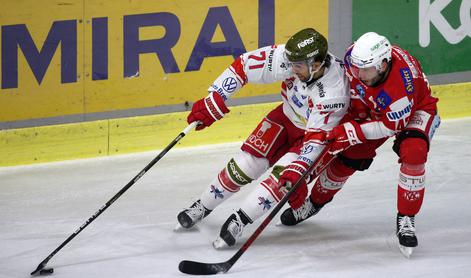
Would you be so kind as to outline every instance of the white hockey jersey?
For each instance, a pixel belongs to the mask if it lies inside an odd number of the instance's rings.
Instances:
[[[213,83],[209,88],[209,92],[215,91],[226,100],[238,91],[247,83],[259,83],[264,84],[282,81],[282,88],[281,92],[283,103],[283,111],[295,126],[310,132],[322,131],[328,131],[337,126],[347,111],[350,101],[349,83],[344,71],[342,61],[329,53],[331,62],[330,66],[326,68],[322,77],[309,85],[301,81],[292,73],[289,62],[285,55],[285,46],[282,44],[265,47],[252,51],[243,54],[230,65]],[[323,149],[319,146],[315,146],[317,155]],[[316,155],[311,153],[309,160],[314,159]]]

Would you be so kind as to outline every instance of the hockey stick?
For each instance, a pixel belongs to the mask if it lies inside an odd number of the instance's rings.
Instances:
[[[317,160],[313,164],[310,169],[304,173],[291,189],[280,201],[273,209],[271,212],[263,221],[252,234],[238,251],[227,261],[219,263],[207,263],[185,260],[181,261],[179,265],[179,270],[184,273],[195,275],[209,275],[228,272],[229,270],[251,245],[270,222],[281,209],[288,200],[291,194],[301,185],[300,181],[306,177],[308,173],[312,171],[314,178],[318,176],[328,165],[333,160],[335,156],[328,153],[328,145],[319,156]]]
[[[143,169],[130,181],[117,193],[104,205],[101,207],[86,221],[46,258],[45,258],[31,274],[32,275],[38,275],[49,274],[53,273],[53,268],[45,268],[49,260],[58,252],[69,242],[83,230],[111,205],[124,193],[133,185],[155,164],[175,145],[191,130],[194,129],[199,122],[194,121],[190,124],[156,157]]]

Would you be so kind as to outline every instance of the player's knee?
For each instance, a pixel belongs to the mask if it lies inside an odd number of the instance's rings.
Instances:
[[[399,155],[400,153],[400,159],[402,163],[416,165],[423,164],[427,161],[427,157],[428,149],[427,142],[421,138],[407,138],[401,141]]]
[[[231,159],[227,165],[227,170],[228,168],[229,173],[233,173],[237,176],[247,176],[250,180],[257,179],[261,175],[268,169],[269,165],[268,160],[263,157],[256,157],[246,152],[243,151],[236,154],[233,159]]]

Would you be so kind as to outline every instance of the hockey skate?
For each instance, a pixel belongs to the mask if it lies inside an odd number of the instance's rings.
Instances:
[[[221,249],[226,247],[235,245],[237,239],[241,237],[243,232],[244,227],[249,223],[253,223],[245,214],[241,209],[235,213],[231,214],[221,228],[220,234],[218,238],[213,242],[213,247],[216,249]]]
[[[177,225],[174,229],[174,231],[178,231],[182,229],[183,228],[188,229],[192,227],[198,222],[200,221],[211,213],[211,210],[210,210],[206,208],[202,205],[201,200],[198,200],[194,203],[188,208],[182,211],[178,214],[177,219],[179,223]]]
[[[281,223],[286,226],[293,226],[317,214],[322,208],[325,204],[321,205],[315,204],[308,198],[304,201],[303,205],[296,210],[292,209],[291,207],[285,210],[280,217]]]
[[[413,251],[413,248],[417,246],[418,242],[417,238],[415,234],[415,216],[408,216],[402,215],[398,213],[397,218],[396,225],[397,223],[397,229],[396,234],[399,240],[399,247],[401,252],[406,258],[410,258]]]

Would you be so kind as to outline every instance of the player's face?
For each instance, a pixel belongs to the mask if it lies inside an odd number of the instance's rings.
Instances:
[[[358,79],[364,84],[369,87],[373,87],[378,85],[384,77],[388,69],[388,63],[384,61],[381,65],[380,70],[373,66],[374,67],[359,68],[353,65],[351,65],[351,69],[354,77]]]
[[[309,66],[307,62],[305,61],[301,61],[303,62],[291,62],[292,70],[293,74],[295,74],[301,81],[306,82],[310,79],[310,75]],[[312,64],[312,72],[316,72],[321,68],[322,64],[323,63],[318,62],[314,62],[314,64]]]
[[[295,75],[302,81],[307,81],[309,78],[309,68],[307,62],[303,61],[301,62],[291,62],[292,71],[294,75]]]
[[[361,81],[367,86],[372,86],[378,82],[381,77],[378,71],[375,67],[370,67],[366,68],[358,68],[357,78]]]

